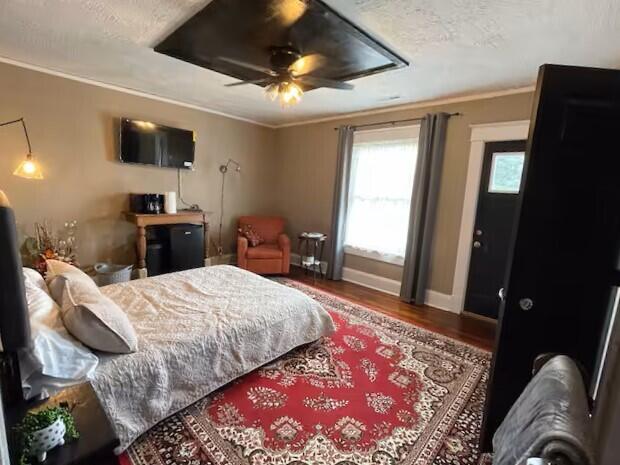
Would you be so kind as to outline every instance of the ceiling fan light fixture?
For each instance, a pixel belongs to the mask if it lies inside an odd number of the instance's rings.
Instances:
[[[265,89],[265,94],[268,99],[272,101],[276,101],[278,99],[279,93],[279,84],[275,83],[273,83],[268,85]]]
[[[280,105],[283,107],[288,107],[296,104],[300,102],[302,98],[303,94],[302,90],[296,83],[292,82],[282,82],[279,87],[279,95]]]

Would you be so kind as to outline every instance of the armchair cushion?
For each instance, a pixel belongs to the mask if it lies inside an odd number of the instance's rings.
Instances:
[[[278,245],[272,244],[262,244],[255,247],[248,248],[246,255],[248,259],[281,259],[283,255],[283,252]]]

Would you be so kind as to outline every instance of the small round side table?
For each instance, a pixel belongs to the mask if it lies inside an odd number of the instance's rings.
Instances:
[[[298,250],[301,260],[301,265],[306,273],[310,270],[313,272],[313,279],[316,279],[316,272],[318,271],[321,278],[324,277],[321,265],[325,242],[327,238],[326,234],[315,232],[303,232],[298,235],[299,243]],[[305,254],[303,252],[305,248]]]

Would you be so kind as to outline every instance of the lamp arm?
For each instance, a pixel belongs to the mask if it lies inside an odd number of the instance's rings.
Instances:
[[[9,125],[19,123],[21,122],[24,132],[28,147],[28,157],[32,156],[32,151],[31,144],[27,130],[24,119],[23,117],[16,120],[0,123],[0,127]]]

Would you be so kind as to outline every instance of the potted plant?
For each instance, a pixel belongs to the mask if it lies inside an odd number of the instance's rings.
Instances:
[[[35,412],[28,412],[23,420],[16,428],[20,438],[21,446],[20,465],[28,465],[35,456],[39,463],[45,461],[48,451],[57,446],[62,445],[67,441],[78,438],[79,435],[76,429],[74,420],[70,412],[64,406],[58,406],[46,408]]]

